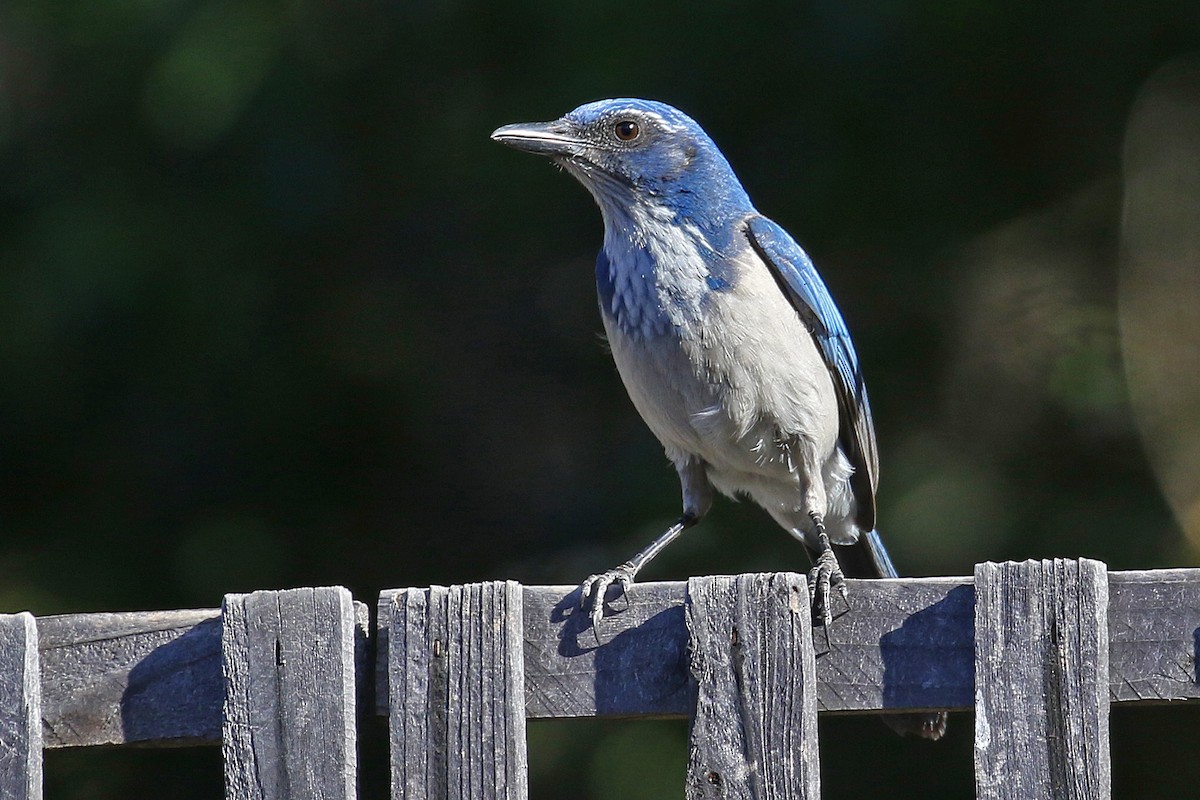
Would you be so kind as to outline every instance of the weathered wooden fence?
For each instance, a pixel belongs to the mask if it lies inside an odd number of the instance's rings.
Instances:
[[[1114,572],[1094,560],[1060,560],[978,565],[973,577],[851,582],[851,609],[814,638],[803,576],[788,573],[695,578],[683,583],[640,583],[618,601],[598,633],[578,609],[575,589],[504,582],[386,591],[379,598],[375,648],[368,648],[368,610],[340,587],[229,595],[219,610],[55,616],[0,615],[0,798],[40,798],[42,749],[109,744],[168,745],[222,743],[228,798],[354,798],[357,794],[356,711],[361,688],[377,681],[377,712],[390,720],[393,798],[522,798],[526,796],[526,719],[565,717],[691,717],[692,733],[686,784],[688,798],[817,798],[820,791],[816,713],[974,709],[976,795],[981,798],[1109,798],[1108,714],[1112,702],[1156,703],[1200,700],[1196,661],[1200,623],[1200,569]]]

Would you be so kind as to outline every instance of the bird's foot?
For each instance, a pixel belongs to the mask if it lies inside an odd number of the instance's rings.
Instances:
[[[606,572],[589,576],[581,585],[580,608],[587,608],[590,599],[591,606],[590,617],[594,628],[598,628],[603,617],[605,601],[608,589],[615,584],[621,586],[621,593],[626,592],[634,580],[636,569],[631,563],[628,562]]]
[[[838,563],[822,521],[819,515],[813,514],[813,519],[817,532],[820,550],[813,567],[808,574],[808,583],[814,621],[818,621],[826,627],[832,621],[831,598],[831,591],[836,589],[844,601],[848,600],[844,573]]]

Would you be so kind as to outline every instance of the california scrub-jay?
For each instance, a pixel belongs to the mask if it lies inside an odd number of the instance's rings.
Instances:
[[[633,403],[674,464],[682,485],[683,513],[677,522],[628,562],[582,583],[582,603],[591,600],[593,623],[600,623],[609,586],[628,586],[642,567],[710,509],[714,488],[727,495],[748,495],[806,547],[814,565],[809,576],[816,617],[829,624],[831,587],[845,595],[845,577],[834,547],[853,576],[896,577],[897,573],[875,528],[878,457],[870,408],[858,360],[845,323],[808,256],[782,227],[758,213],[722,153],[696,122],[668,104],[638,99],[613,99],[584,104],[554,122],[505,125],[491,137],[518,150],[548,156],[580,181],[600,205],[605,237],[595,265],[600,309],[614,360]],[[944,727],[944,714],[913,715],[903,729],[936,739]]]

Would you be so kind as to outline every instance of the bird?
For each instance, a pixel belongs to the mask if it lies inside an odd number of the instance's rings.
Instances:
[[[599,627],[610,586],[627,590],[643,566],[708,513],[716,493],[750,498],[805,547],[813,564],[808,576],[814,620],[829,628],[833,591],[846,599],[846,575],[881,578],[899,576],[876,528],[879,463],[875,430],[860,363],[845,322],[811,259],[784,228],[757,211],[722,151],[691,116],[655,99],[617,98],[585,103],[552,122],[504,124],[490,138],[526,153],[548,157],[587,188],[601,211],[604,233],[594,272],[606,341],[630,399],[678,472],[682,493],[682,514],[669,528],[628,561],[581,583],[581,604],[590,604],[593,627]],[[945,713],[916,713],[884,716],[896,730],[937,740],[945,729]]]

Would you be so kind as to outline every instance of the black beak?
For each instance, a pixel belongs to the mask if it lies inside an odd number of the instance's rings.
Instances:
[[[568,124],[561,119],[553,122],[537,123],[519,123],[502,126],[491,134],[492,139],[524,152],[550,156],[569,156],[578,155],[588,144],[573,136]]]

